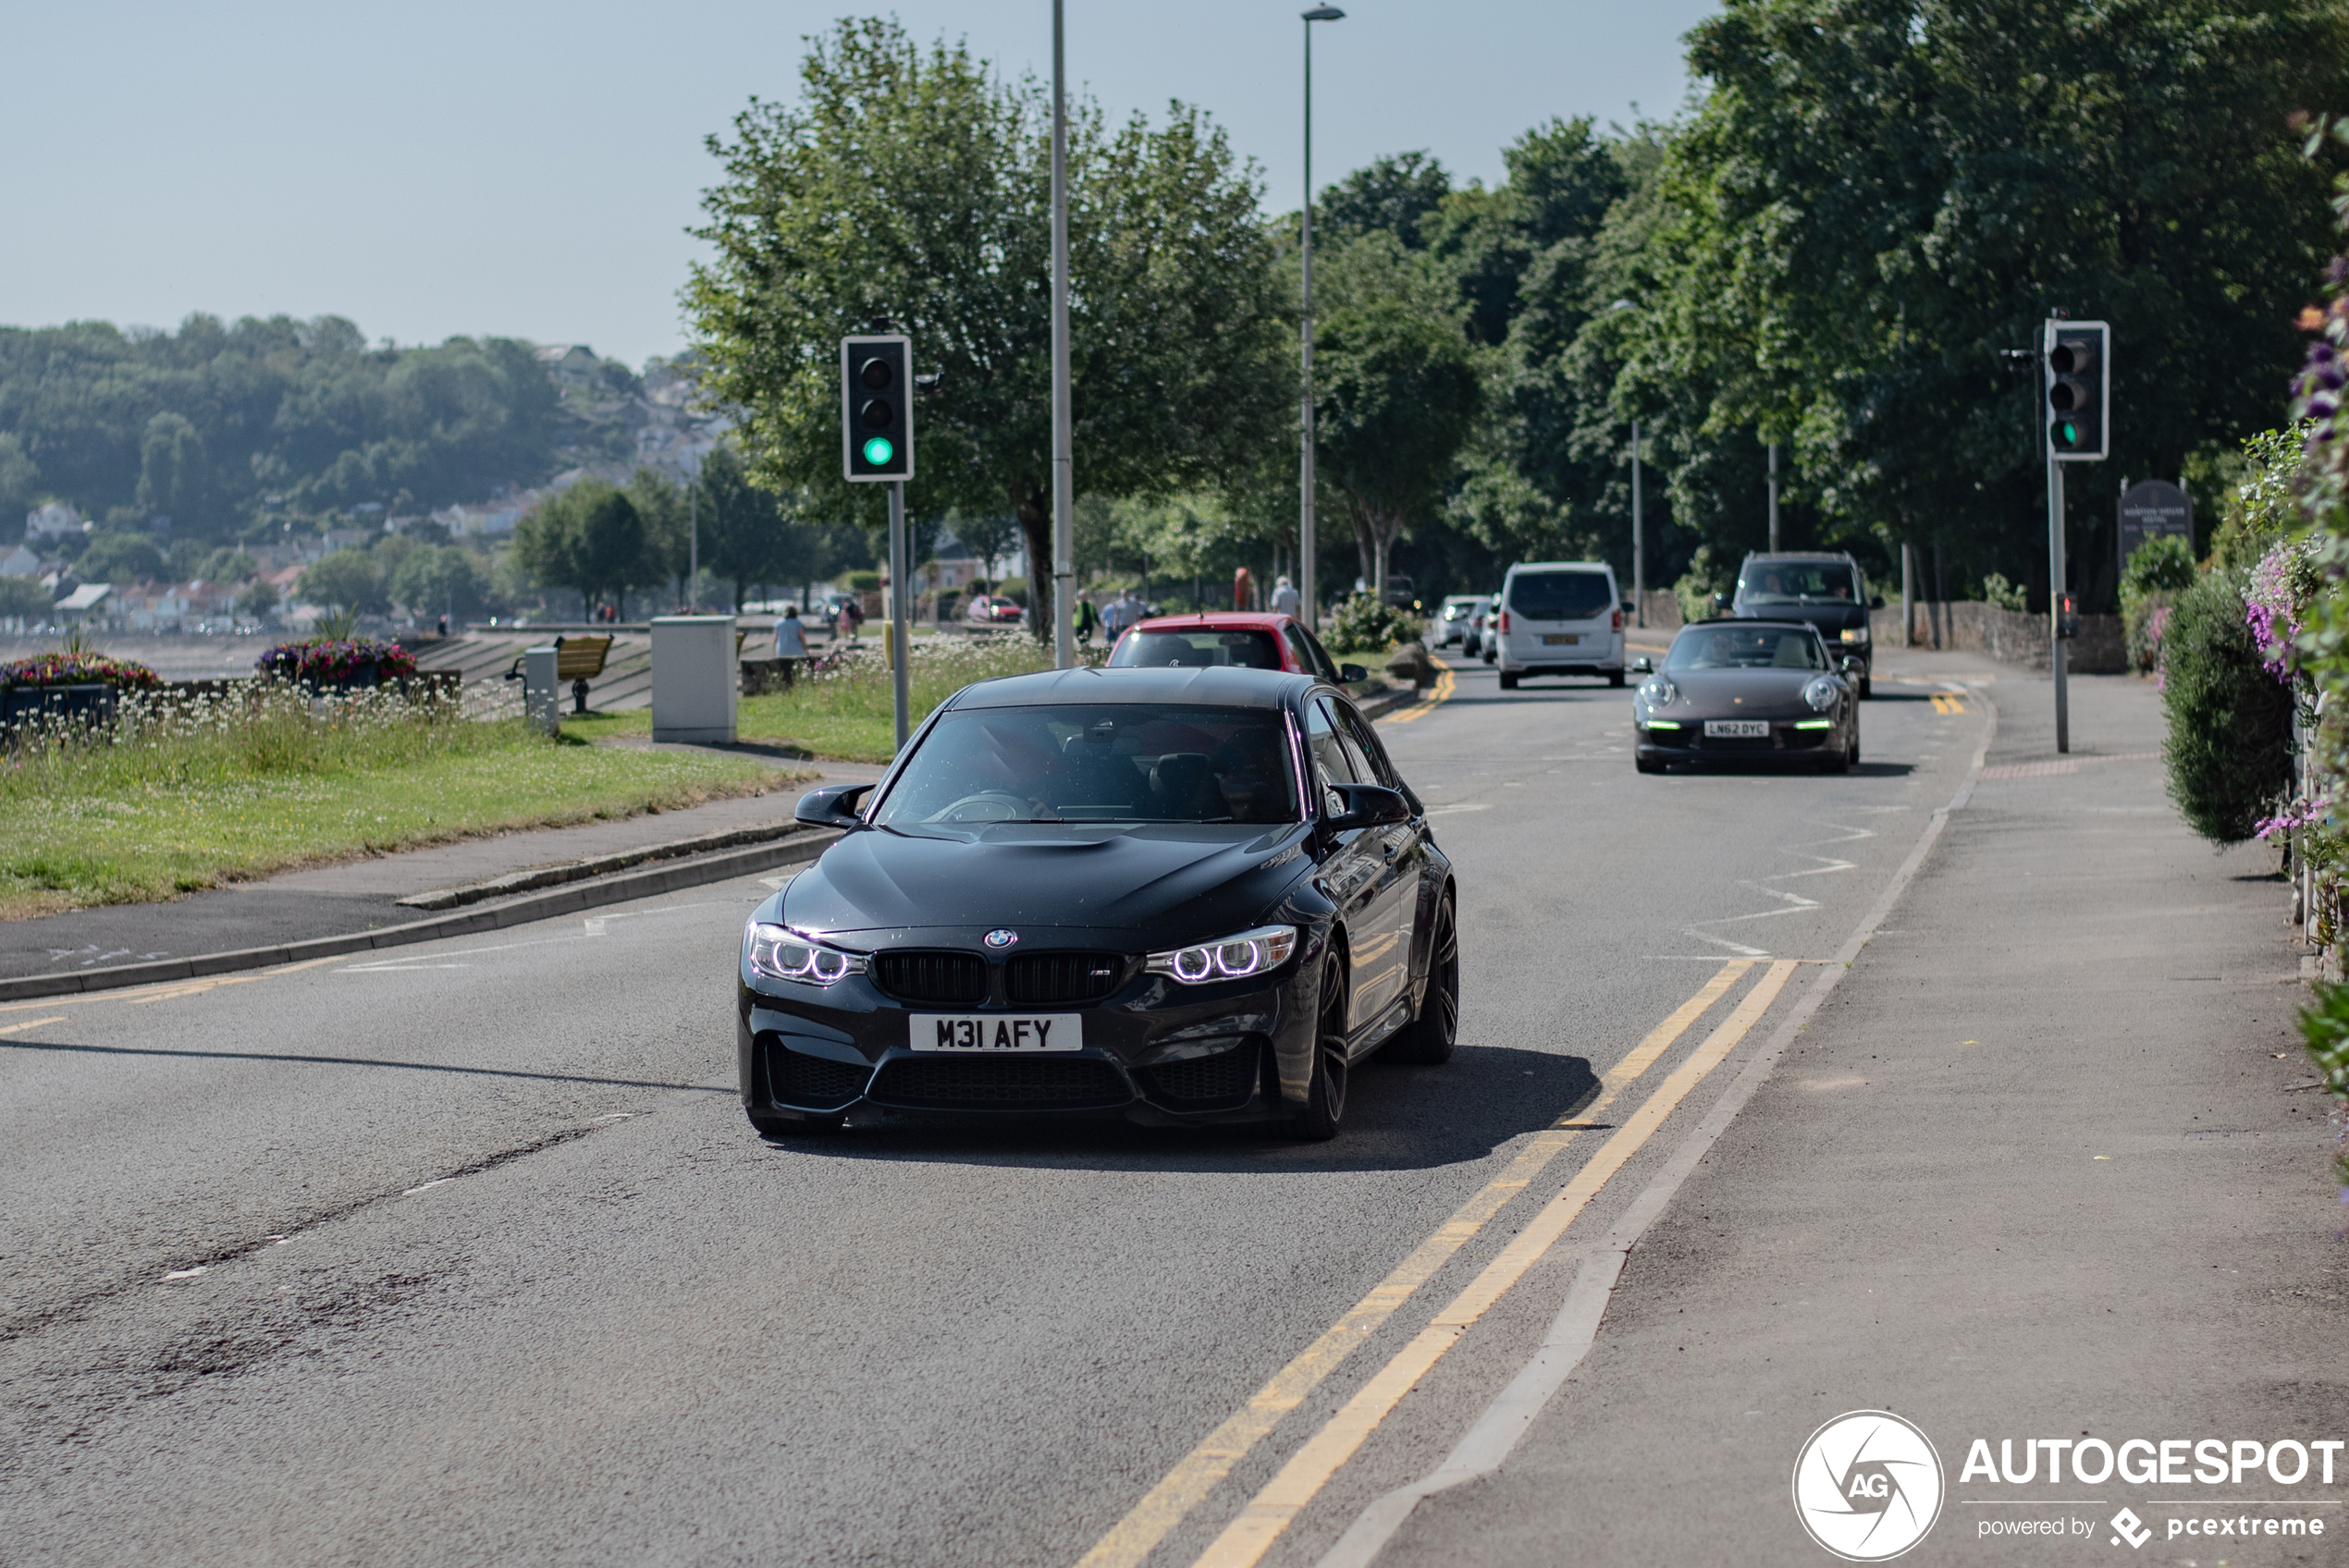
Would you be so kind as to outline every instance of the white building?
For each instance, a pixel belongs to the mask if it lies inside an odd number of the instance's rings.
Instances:
[[[86,525],[76,508],[65,502],[51,502],[28,514],[26,539],[55,538],[63,535],[86,531]]]

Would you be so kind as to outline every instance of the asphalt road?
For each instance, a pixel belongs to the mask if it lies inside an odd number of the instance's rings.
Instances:
[[[766,890],[756,880],[375,960],[0,1010],[0,1557],[13,1563],[1028,1563],[1194,1562],[1218,1537],[1463,1285],[1498,1267],[1509,1280],[1354,1464],[1308,1492],[1260,1560],[1310,1563],[1372,1496],[1435,1463],[1532,1351],[1574,1275],[1578,1238],[1621,1211],[1714,1096],[1687,1088],[1692,1062],[1744,1009],[1755,1040],[1814,970],[1855,925],[1965,773],[1986,731],[1986,704],[1880,680],[1852,776],[1637,777],[1630,761],[1629,692],[1546,681],[1507,695],[1470,665],[1449,700],[1381,727],[1460,871],[1464,1047],[1445,1069],[1375,1068],[1356,1076],[1346,1133],[1331,1145],[1114,1128],[878,1129],[788,1148],[753,1136],[734,1101],[730,986],[741,921]],[[1197,1501],[1133,1525],[1132,1510],[1277,1374],[1296,1398]],[[1470,1205],[1507,1196],[1397,1308],[1347,1315]],[[1556,1247],[1508,1264],[1538,1210],[1608,1150],[1618,1166]],[[1618,1069],[1708,985],[1718,998],[1669,1038],[1618,1103]],[[1639,1101],[1679,1082],[1686,1099],[1629,1144]]]

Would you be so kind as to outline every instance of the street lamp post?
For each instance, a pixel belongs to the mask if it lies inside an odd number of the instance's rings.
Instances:
[[[1301,505],[1298,561],[1298,582],[1303,618],[1310,628],[1318,628],[1318,593],[1316,581],[1315,415],[1312,379],[1313,334],[1312,298],[1311,55],[1311,24],[1340,19],[1346,15],[1336,6],[1322,5],[1300,13],[1305,26],[1304,73],[1304,198],[1301,235],[1302,321],[1301,325]]]
[[[1068,271],[1066,129],[1064,56],[1063,0],[1054,0],[1052,47],[1053,91],[1051,165],[1051,352],[1052,442],[1052,592],[1055,668],[1069,668],[1076,664],[1073,606],[1075,588]]]
[[[1644,564],[1644,537],[1639,422],[1635,417],[1631,423],[1631,490],[1632,553],[1634,588],[1635,625],[1644,629],[1646,585]]]

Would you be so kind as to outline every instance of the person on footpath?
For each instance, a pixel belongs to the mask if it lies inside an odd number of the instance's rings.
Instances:
[[[852,643],[856,641],[860,625],[864,617],[854,594],[843,598],[839,613],[837,630],[838,636]]]
[[[1297,616],[1301,602],[1299,594],[1287,575],[1284,574],[1277,577],[1275,589],[1272,596],[1271,606],[1274,612],[1294,618]]]
[[[1072,615],[1075,639],[1080,646],[1089,646],[1089,641],[1102,624],[1101,618],[1091,602],[1089,589],[1079,593]]]
[[[805,629],[800,619],[797,605],[787,605],[782,616],[775,624],[774,657],[794,659],[809,656],[805,638]]]
[[[1113,644],[1143,616],[1143,608],[1133,588],[1129,586],[1104,612],[1102,621],[1108,639]]]

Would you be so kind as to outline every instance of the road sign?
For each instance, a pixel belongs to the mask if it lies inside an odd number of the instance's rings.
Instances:
[[[2153,538],[2174,535],[2184,538],[2191,551],[2194,536],[2192,502],[2190,496],[2177,485],[2159,480],[2146,480],[2130,485],[2119,501],[2119,545],[2122,571],[2137,549]]]
[[[852,336],[842,340],[842,405],[844,478],[851,483],[904,481],[913,476],[914,448],[912,405],[914,389],[908,337],[899,334]]]
[[[2109,454],[2109,327],[2105,322],[2048,321],[2043,346],[2049,449],[2056,461],[2102,461]]]

